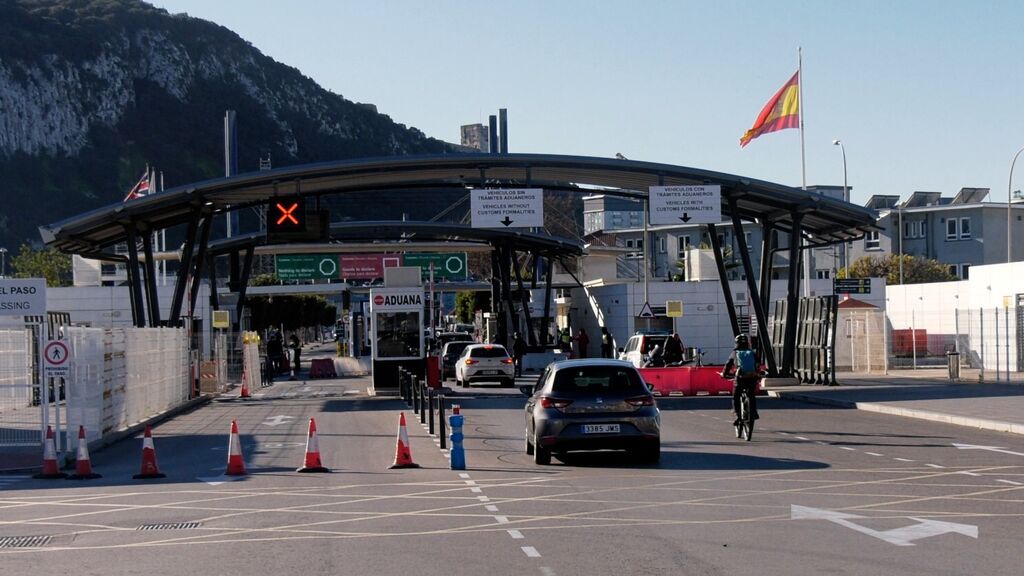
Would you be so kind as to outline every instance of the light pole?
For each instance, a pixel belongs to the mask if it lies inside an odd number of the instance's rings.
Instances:
[[[840,147],[842,153],[844,182],[843,187],[843,199],[845,202],[849,202],[847,179],[847,163],[846,159],[845,148],[841,140],[835,139],[832,144]],[[842,260],[842,268],[846,268],[848,264],[847,261],[847,242],[843,241]]]
[[[1007,220],[1007,263],[1012,262],[1011,255],[1011,227],[1012,217],[1011,213],[1012,201],[1012,184],[1013,170],[1018,157],[1024,150],[1024,146],[1015,153],[1012,161],[1009,174],[1008,191]]]
[[[6,277],[6,255],[8,251],[5,247],[0,247],[0,277]]]

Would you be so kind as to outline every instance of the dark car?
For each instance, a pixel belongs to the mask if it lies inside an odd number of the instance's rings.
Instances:
[[[525,409],[526,425],[526,453],[534,456],[536,464],[548,464],[552,454],[583,450],[624,449],[647,462],[657,462],[660,458],[660,413],[650,389],[644,382],[635,367],[625,361],[606,359],[581,359],[555,362],[547,367],[533,387],[523,386],[521,390],[530,396]]]

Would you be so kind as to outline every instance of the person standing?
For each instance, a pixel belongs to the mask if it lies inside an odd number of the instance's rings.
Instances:
[[[666,364],[673,364],[682,361],[683,353],[681,341],[677,333],[673,333],[665,342],[664,351],[664,360]]]
[[[581,358],[588,358],[588,352],[589,338],[587,334],[585,329],[581,328],[576,338],[577,343],[579,352],[578,357]]]
[[[519,332],[514,333],[513,356],[516,377],[522,376],[523,366],[523,360],[526,354],[527,349],[527,345]]]
[[[608,327],[601,327],[601,354],[602,358],[613,358],[613,340],[607,328]]]
[[[289,342],[288,346],[291,351],[294,370],[292,378],[294,379],[298,374],[300,369],[301,343],[298,337],[294,333],[289,336]]]
[[[560,337],[561,351],[567,353],[571,353],[572,349],[572,339],[569,328],[567,326],[561,330]]]

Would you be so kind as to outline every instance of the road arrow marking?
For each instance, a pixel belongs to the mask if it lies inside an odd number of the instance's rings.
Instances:
[[[270,426],[276,426],[287,423],[294,418],[293,416],[283,415],[276,415],[278,416],[269,417],[264,420],[262,424]]]
[[[858,532],[883,540],[897,546],[915,546],[913,541],[947,533],[958,533],[973,538],[978,539],[978,526],[912,517],[907,517],[918,524],[887,530],[875,530],[850,521],[867,517],[840,512],[801,506],[791,505],[791,519],[817,519],[826,520],[851,529]]]
[[[1024,456],[1024,453],[1011,451],[1001,447],[980,445],[952,443],[952,445],[958,449],[967,450],[983,450],[1002,453],[1011,455]]]

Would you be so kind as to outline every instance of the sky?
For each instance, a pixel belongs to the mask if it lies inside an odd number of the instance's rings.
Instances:
[[[844,185],[844,164],[838,138],[846,152],[846,177],[853,203],[862,204],[874,193],[907,196],[918,189],[952,196],[963,187],[992,188],[987,201],[1006,202],[1013,155],[1024,145],[1024,2],[972,0],[653,1],[556,0],[495,2],[482,0],[306,0],[298,2],[255,0],[158,0],[155,6],[212,21],[233,31],[267,55],[302,72],[328,90],[356,102],[371,103],[395,121],[421,130],[429,136],[458,143],[462,124],[484,123],[501,108],[507,108],[509,152],[630,158],[723,172],[799,187],[802,183],[800,130],[791,129],[763,135],[741,150],[738,140],[753,123],[762,107],[798,68],[798,53],[802,53],[806,185]],[[1024,189],[1024,153],[1014,169],[1013,190]]]

